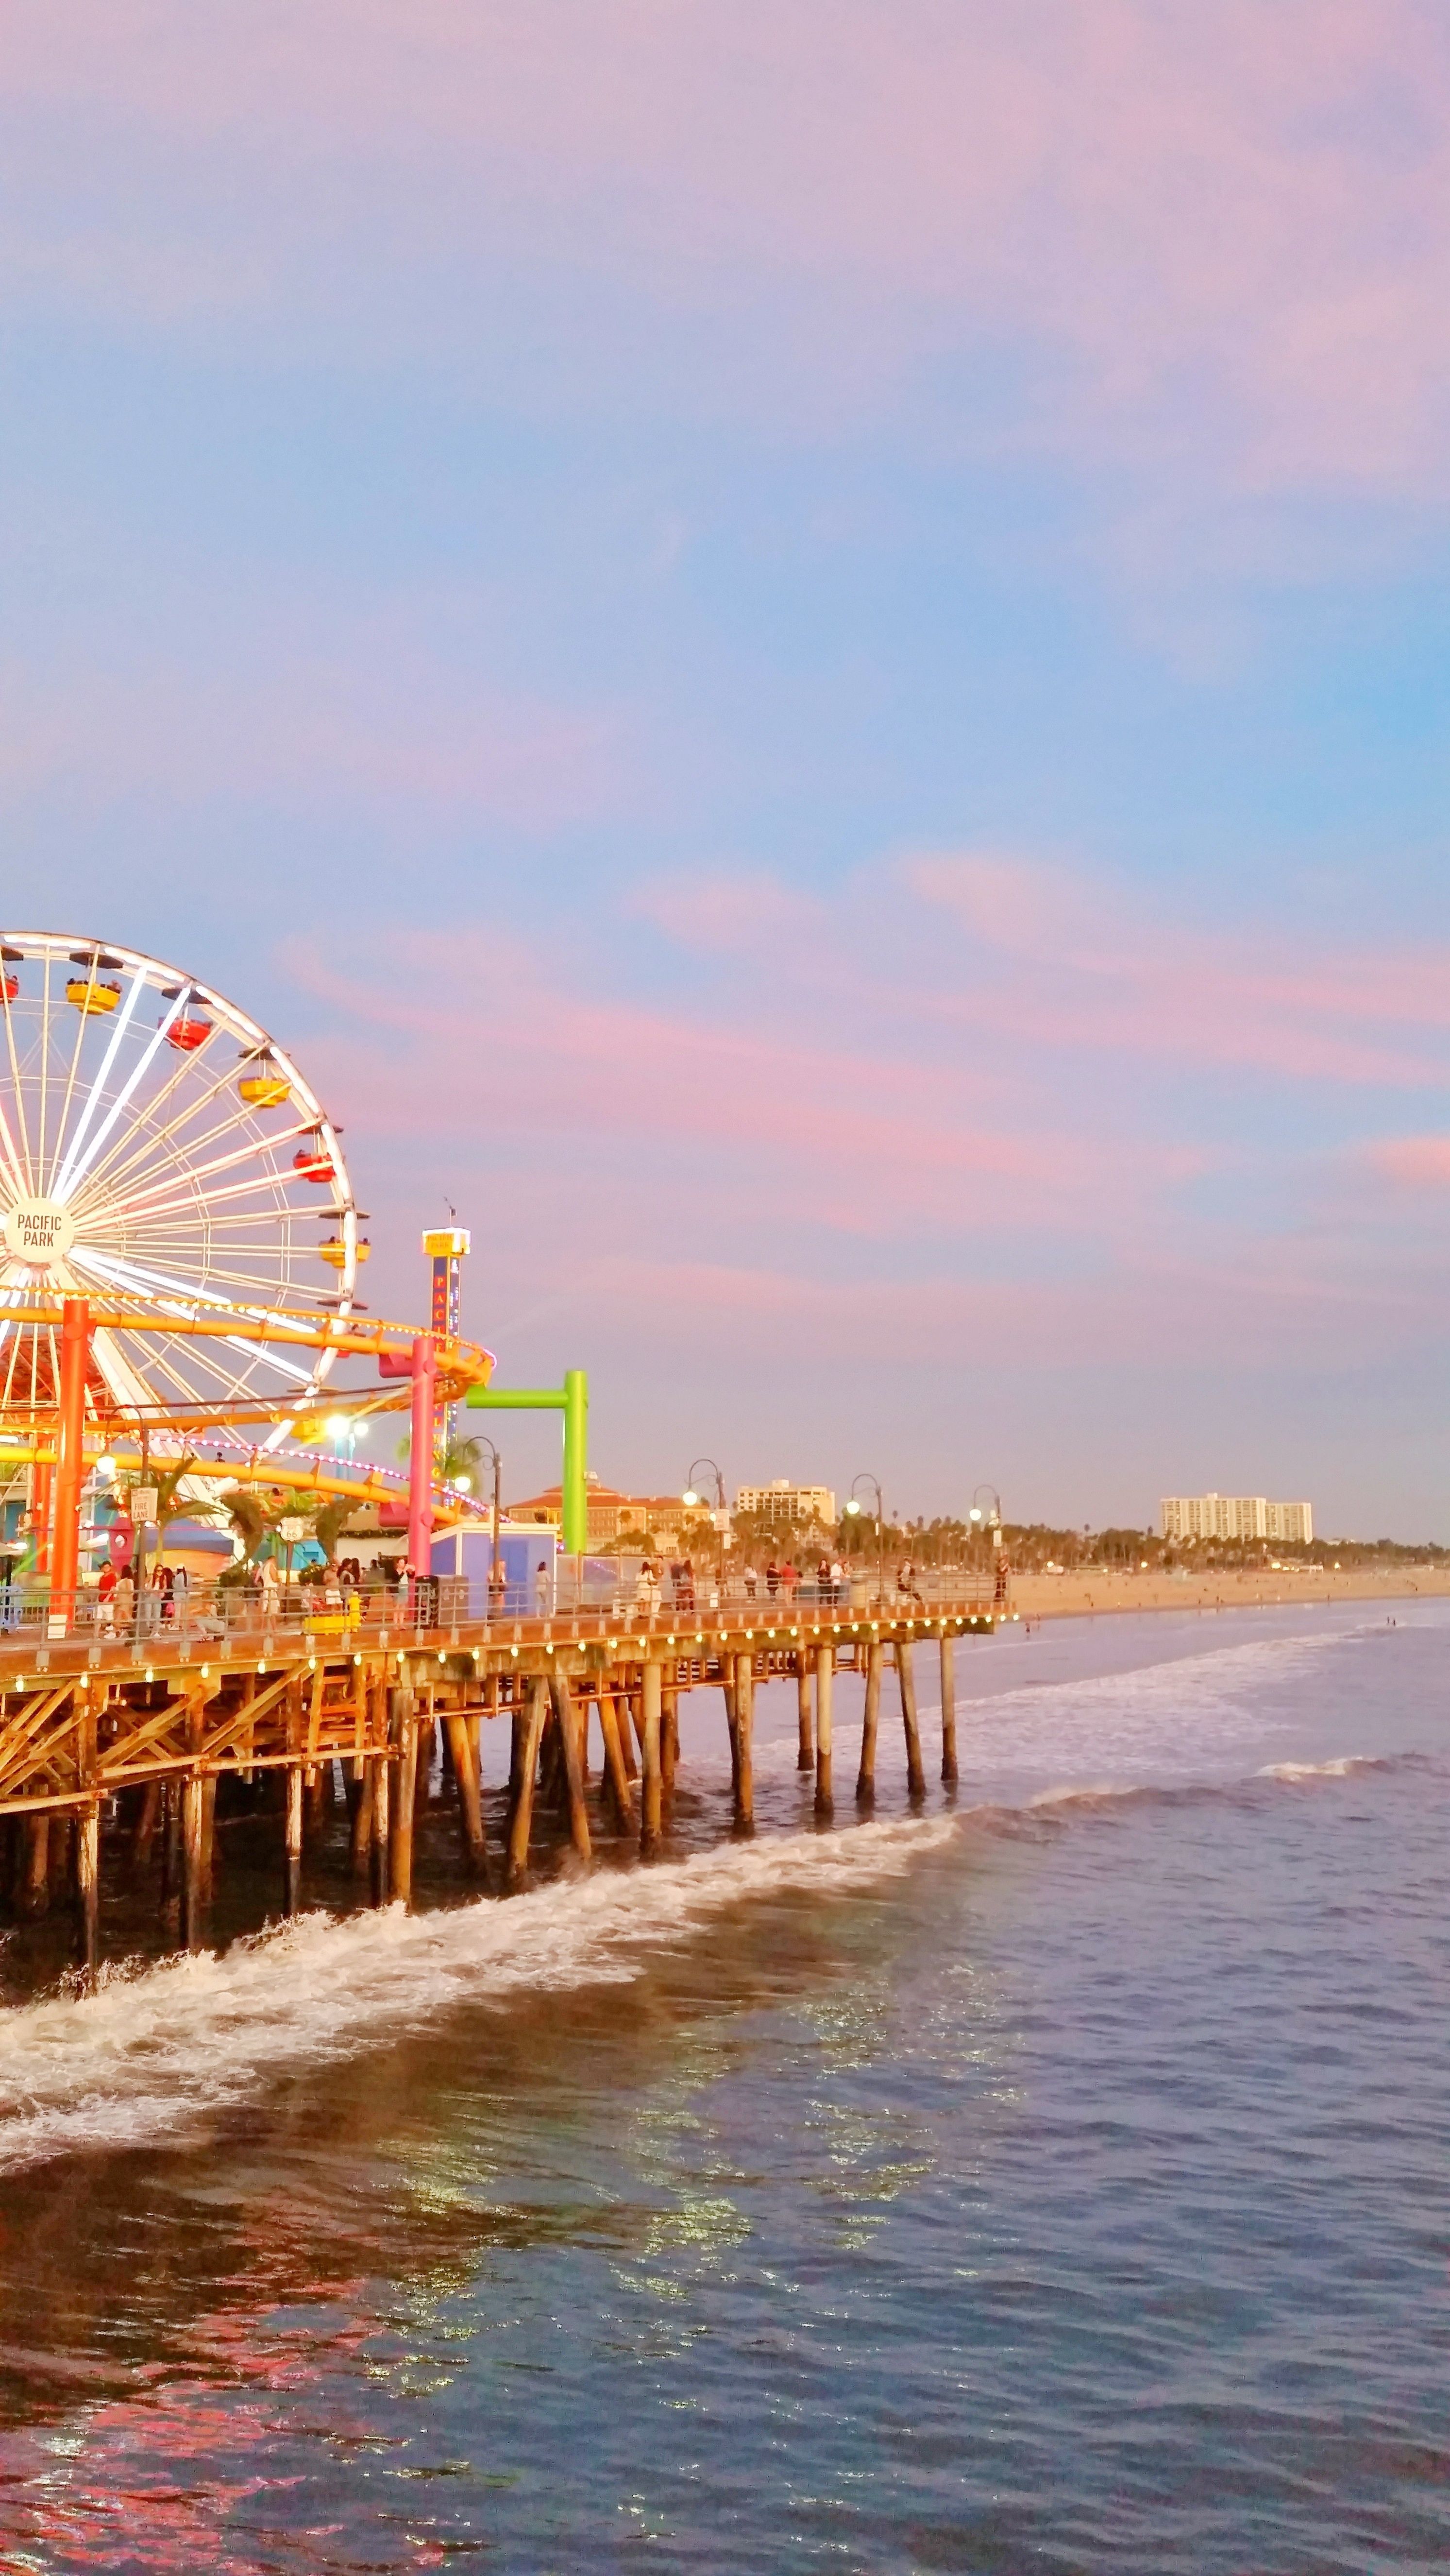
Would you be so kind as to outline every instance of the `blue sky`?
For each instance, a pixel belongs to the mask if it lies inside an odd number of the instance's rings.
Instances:
[[[671,9],[642,0],[215,7],[19,5],[0,89],[0,782],[11,920],[133,941],[213,982],[274,1025],[328,1096],[372,1222],[374,1303],[418,1310],[417,1231],[451,1199],[474,1228],[468,1319],[517,1383],[591,1368],[596,1463],[613,1481],[668,1488],[703,1448],[737,1481],[879,1472],[901,1509],[948,1510],[990,1476],[1013,1515],[1148,1520],[1166,1489],[1307,1491],[1331,1528],[1450,1535],[1442,1436],[1446,1034],[1446,226],[1450,51],[1436,12],[1396,1],[1193,10],[1122,0]],[[517,1434],[515,1490],[549,1467],[544,1428]]]

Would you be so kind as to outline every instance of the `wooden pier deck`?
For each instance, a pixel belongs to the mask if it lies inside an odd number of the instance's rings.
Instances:
[[[913,1797],[926,1791],[911,1647],[934,1646],[941,1670],[941,1778],[955,1782],[954,1648],[958,1636],[990,1633],[1005,1614],[988,1587],[966,1586],[930,1603],[740,1602],[702,1613],[676,1606],[648,1618],[616,1608],[421,1627],[390,1620],[282,1619],[221,1632],[160,1630],[134,1638],[46,1639],[31,1630],[0,1637],[0,1897],[19,1920],[44,1910],[55,1894],[75,1907],[78,1956],[93,1979],[98,1966],[101,1834],[119,1832],[144,1863],[159,1844],[163,1900],[173,1907],[179,1943],[195,1948],[206,1939],[217,1794],[276,1773],[279,1911],[298,1910],[307,1795],[324,1766],[340,1763],[348,1786],[354,1858],[369,1871],[374,1902],[411,1901],[415,1784],[441,1728],[457,1803],[461,1865],[480,1886],[506,1891],[525,1884],[541,1778],[579,1856],[588,1858],[591,1840],[585,1785],[593,1724],[611,1824],[649,1855],[660,1846],[679,1760],[679,1697],[702,1686],[719,1690],[730,1742],[735,1830],[753,1830],[753,1699],[760,1682],[790,1676],[798,1693],[800,1769],[814,1772],[817,1816],[833,1812],[832,1680],[843,1668],[865,1676],[865,1718],[855,1799],[871,1803],[884,1674],[894,1671]],[[488,1847],[481,1790],[481,1727],[505,1719],[511,1728],[509,1817],[502,1848]]]

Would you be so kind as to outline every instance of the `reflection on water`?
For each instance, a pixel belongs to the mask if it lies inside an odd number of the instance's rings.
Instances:
[[[1137,1667],[1122,1673],[1127,1624],[1050,1638],[1041,1663],[983,1662],[960,1723],[972,1794],[917,1824],[884,1769],[880,1827],[802,1833],[799,1785],[764,1749],[761,1836],[643,1872],[565,1880],[515,1904],[304,1925],[247,1949],[118,1981],[92,2006],[31,2005],[0,2023],[0,2547],[17,2567],[269,2570],[594,2566],[1222,2570],[1432,2566],[1445,2557],[1446,2152],[1450,2107],[1443,2048],[1446,1625],[1430,1610],[1392,1632],[1341,1622],[1135,1623]],[[761,1708],[788,1753],[795,1712]]]

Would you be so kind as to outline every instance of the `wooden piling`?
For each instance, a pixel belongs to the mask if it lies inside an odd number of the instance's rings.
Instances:
[[[412,1889],[414,1820],[418,1767],[414,1694],[401,1688],[394,1690],[392,1731],[395,1750],[395,1777],[390,1805],[391,1825],[390,1875],[393,1894],[411,1911]]]
[[[734,1830],[741,1835],[754,1834],[753,1795],[753,1717],[754,1661],[752,1653],[746,1652],[735,1657],[735,1746],[736,1754],[734,1816]]]
[[[512,1800],[508,1827],[507,1884],[512,1890],[521,1887],[526,1880],[535,1778],[548,1705],[548,1683],[541,1675],[531,1683],[520,1755],[517,1796]]]
[[[605,1780],[618,1828],[623,1832],[631,1830],[634,1823],[634,1809],[629,1777],[624,1763],[617,1706],[613,1694],[602,1688],[598,1698],[598,1710],[604,1750]]]
[[[832,1754],[833,1731],[832,1714],[834,1655],[832,1645],[822,1644],[815,1649],[815,1727],[816,1773],[815,1814],[822,1820],[829,1819],[833,1811]]]
[[[740,1778],[740,1754],[736,1662],[734,1655],[722,1652],[720,1658],[720,1675],[730,1749],[732,1805],[738,1807]]]
[[[283,1912],[288,1918],[300,1911],[303,1840],[303,1814],[304,1780],[302,1763],[296,1762],[287,1764],[285,1774]]]
[[[662,1824],[662,1788],[660,1746],[662,1667],[658,1661],[648,1661],[642,1667],[642,1769],[643,1775],[641,1851],[648,1855],[658,1849]]]
[[[460,1713],[446,1713],[443,1721],[453,1769],[465,1868],[474,1876],[487,1877],[486,1839],[479,1778],[472,1739],[466,1717]]]
[[[832,1785],[832,1686],[834,1682],[834,1648],[816,1645],[816,1815],[828,1820],[834,1806],[834,1789]]]
[[[909,1639],[897,1643],[896,1653],[901,1709],[906,1748],[909,1796],[914,1800],[924,1797],[926,1787],[917,1716],[913,1653]]]
[[[875,1769],[884,1650],[879,1640],[872,1640],[867,1648],[862,1739],[856,1793],[858,1803],[869,1806],[875,1801]]]
[[[642,1702],[639,1692],[621,1692],[617,1698],[620,1720],[621,1741],[627,1775],[632,1781],[639,1777],[639,1749],[642,1744]]]
[[[811,1668],[809,1656],[804,1649],[795,1655],[798,1708],[798,1770],[808,1773],[815,1768],[811,1695]]]
[[[585,1800],[581,1745],[583,1712],[588,1703],[576,1703],[567,1676],[557,1671],[551,1674],[549,1687],[559,1735],[566,1790],[570,1838],[576,1854],[583,1860],[591,1859],[591,1841]]]
[[[130,1861],[132,1872],[139,1877],[149,1868],[154,1837],[162,1815],[162,1783],[153,1779],[140,1790],[131,1836]]]
[[[662,1701],[661,1765],[664,1795],[667,1810],[672,1801],[679,1759],[678,1689],[671,1688],[664,1691]]]
[[[368,1876],[371,1866],[371,1851],[373,1835],[373,1765],[360,1757],[353,1761],[353,1775],[347,1784],[347,1799],[350,1817],[350,1865],[353,1876],[359,1878]]]
[[[201,1945],[205,1924],[203,1780],[198,1772],[188,1772],[183,1781],[181,1804],[182,1873],[181,1896],[181,1941],[186,1950],[195,1950]]]
[[[23,1819],[23,1837],[19,1881],[16,1900],[17,1910],[24,1919],[36,1919],[45,1915],[49,1905],[50,1832],[51,1819],[46,1813],[26,1815]]]
[[[201,1881],[203,1910],[209,1911],[213,1897],[215,1881],[215,1817],[218,1783],[216,1773],[206,1773],[202,1779],[201,1808]]]
[[[78,1819],[77,1854],[77,1898],[80,1957],[87,1989],[93,1993],[97,1985],[99,1960],[99,1807],[92,1803]]]
[[[385,1758],[375,1760],[370,1766],[373,1776],[373,1797],[371,1863],[371,1897],[374,1907],[383,1908],[390,1902],[389,1837],[389,1764]]]
[[[164,1784],[161,1889],[161,1908],[163,1919],[175,1916],[180,1908],[183,1876],[182,1823],[183,1793],[181,1784],[174,1778]]]
[[[941,1777],[944,1784],[952,1788],[958,1782],[954,1658],[955,1638],[943,1632],[940,1642],[942,1745]]]

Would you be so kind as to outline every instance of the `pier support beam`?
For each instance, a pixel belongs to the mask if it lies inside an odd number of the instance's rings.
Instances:
[[[288,1763],[285,1772],[283,1912],[288,1918],[300,1912],[303,1839],[304,1776],[301,1762]]]
[[[192,1952],[201,1946],[205,1929],[206,1895],[203,1867],[204,1845],[203,1781],[199,1773],[191,1772],[184,1777],[181,1799],[182,1880],[180,1933],[183,1947]]]
[[[954,1653],[955,1640],[949,1633],[943,1633],[940,1644],[942,1745],[941,1778],[946,1787],[954,1787],[958,1780],[958,1767],[956,1733],[955,1679]]]
[[[373,1825],[373,1765],[359,1756],[352,1763],[352,1777],[345,1783],[350,1822],[350,1867],[354,1877],[363,1878],[369,1875]]]
[[[856,1793],[858,1804],[872,1806],[875,1795],[875,1769],[884,1650],[879,1640],[873,1639],[867,1647],[862,1739]]]
[[[827,1643],[815,1648],[815,1735],[816,1769],[815,1814],[822,1821],[829,1820],[833,1812],[832,1753],[833,1739],[833,1714],[832,1709],[834,1662],[833,1648]]]
[[[678,1689],[670,1688],[664,1691],[662,1705],[661,1767],[666,1810],[672,1805],[679,1755]]]
[[[597,1702],[604,1750],[605,1780],[618,1829],[623,1832],[631,1830],[634,1823],[634,1809],[629,1777],[624,1764],[618,1711],[614,1695],[602,1687]]]
[[[753,1793],[753,1709],[754,1665],[752,1653],[746,1652],[735,1657],[736,1766],[734,1790],[734,1830],[738,1835],[747,1836],[754,1832]]]
[[[389,1765],[385,1757],[371,1763],[373,1799],[370,1884],[371,1900],[374,1907],[383,1908],[389,1903],[391,1894],[389,1837],[390,1797]]]
[[[816,1767],[812,1720],[810,1659],[804,1649],[795,1656],[798,1709],[798,1771],[809,1773]]]
[[[660,1742],[662,1693],[662,1665],[651,1660],[642,1667],[642,1727],[643,1781],[641,1847],[642,1853],[651,1854],[658,1849],[662,1829],[662,1788]]]
[[[901,1709],[906,1748],[909,1796],[913,1800],[923,1799],[926,1787],[917,1715],[913,1653],[909,1639],[897,1643],[896,1651]]]
[[[541,1677],[531,1683],[520,1753],[516,1795],[512,1798],[508,1831],[507,1884],[511,1890],[521,1887],[526,1879],[535,1780],[541,1743],[549,1703],[547,1682]]]
[[[443,1720],[454,1777],[465,1866],[471,1875],[486,1880],[489,1871],[479,1775],[468,1720],[461,1714],[448,1713]]]
[[[574,1851],[583,1861],[591,1858],[591,1843],[585,1798],[582,1753],[583,1716],[588,1704],[576,1702],[567,1677],[556,1671],[550,1678],[550,1692],[559,1733],[566,1788],[570,1837]]]
[[[97,1985],[99,1961],[99,1807],[92,1804],[78,1819],[77,1852],[77,1897],[80,1956],[88,1992],[94,1993]]]
[[[391,1835],[390,1872],[393,1894],[411,1911],[412,1900],[414,1815],[419,1763],[414,1698],[412,1692],[398,1689],[393,1694],[393,1740],[395,1755],[395,1777],[391,1806]]]
[[[25,1815],[22,1819],[22,1845],[16,1898],[17,1910],[23,1919],[37,1919],[48,1912],[51,1817],[45,1813]]]

